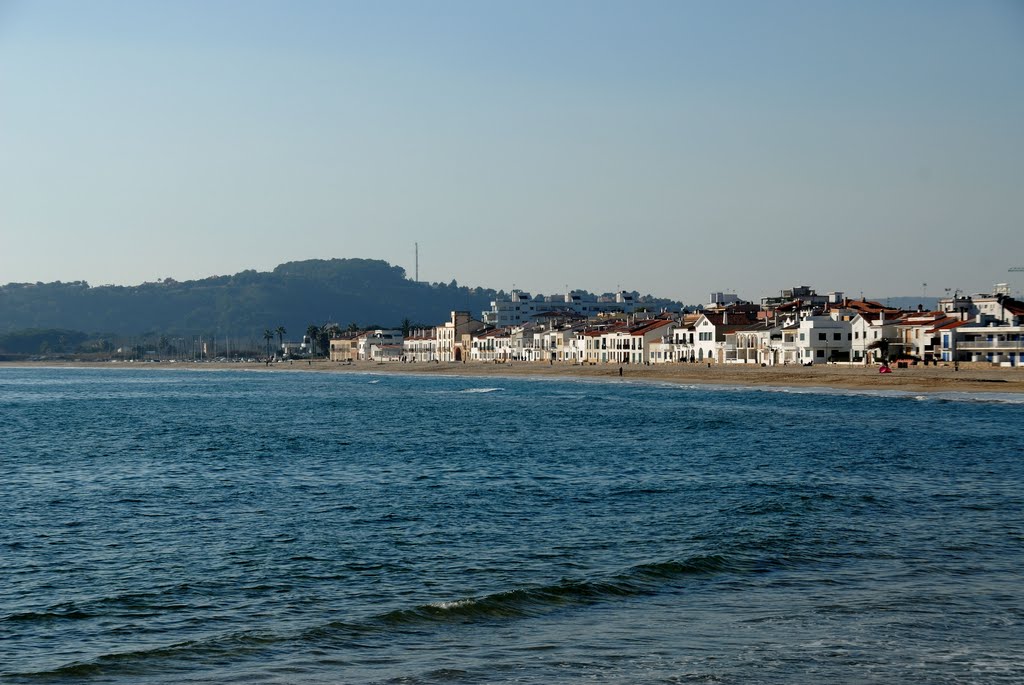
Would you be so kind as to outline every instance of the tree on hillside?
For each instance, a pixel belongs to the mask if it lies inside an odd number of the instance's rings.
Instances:
[[[413,320],[443,320],[456,302],[462,309],[483,310],[496,293],[480,289],[439,287],[408,281],[402,269],[378,260],[332,259],[286,263],[268,273],[249,270],[229,275],[179,282],[169,278],[134,286],[91,286],[84,282],[0,285],[0,335],[25,330],[59,329],[118,333],[122,335],[139,335],[146,331],[159,331],[173,337],[199,335],[215,329],[228,336],[242,336],[258,330],[254,347],[258,350],[258,337],[267,321],[320,321],[340,303],[345,302],[345,316],[354,321],[398,321],[406,315]],[[52,339],[51,351],[60,344]]]

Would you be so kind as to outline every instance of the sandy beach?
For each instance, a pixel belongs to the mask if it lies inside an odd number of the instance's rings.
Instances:
[[[833,365],[764,367],[737,365],[668,364],[645,366],[623,366],[623,380],[718,385],[796,387],[818,387],[867,390],[891,390],[915,392],[983,392],[1016,393],[1024,392],[1024,369],[963,365],[958,372],[951,366],[922,366],[894,369],[892,374],[880,374],[876,366],[860,367]],[[410,373],[428,375],[445,375],[511,377],[527,376],[611,379],[619,379],[619,367],[611,365],[585,366],[523,362],[508,364],[464,363],[391,363],[357,362],[349,364],[320,360],[311,362],[296,360],[271,364],[257,363],[167,362],[88,362],[66,361],[14,362],[0,363],[0,367],[52,367],[180,369],[223,369],[242,370],[350,373]]]

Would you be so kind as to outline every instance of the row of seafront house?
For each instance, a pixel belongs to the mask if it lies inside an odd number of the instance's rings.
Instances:
[[[866,299],[852,300],[837,292],[820,295],[807,286],[798,286],[753,304],[727,293],[713,293],[701,312],[685,313],[639,311],[629,293],[590,301],[573,292],[556,300],[513,290],[511,298],[494,301],[478,320],[468,312],[452,312],[448,321],[434,328],[413,330],[404,336],[399,330],[379,330],[348,334],[330,341],[331,361],[422,362],[532,362],[586,364],[734,363],[763,365],[833,363],[869,364],[904,358],[929,362],[985,362],[1006,366],[1020,366],[1024,360],[1024,303],[1009,297],[1007,288],[1001,284],[990,294],[963,296],[957,293],[940,301],[936,311],[902,311]]]

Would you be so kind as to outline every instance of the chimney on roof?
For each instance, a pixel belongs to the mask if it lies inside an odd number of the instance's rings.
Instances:
[[[728,323],[728,309],[725,309],[723,313],[723,325],[727,325]]]

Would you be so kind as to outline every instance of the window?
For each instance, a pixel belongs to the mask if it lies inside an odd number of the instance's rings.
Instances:
[[[819,341],[823,341],[827,340],[827,334],[822,332],[818,334],[818,339]]]
[[[837,341],[841,341],[842,339],[842,334],[840,333],[834,333],[833,336],[833,340]]]
[[[820,349],[818,350],[817,351],[817,357],[822,358],[824,358],[825,351],[821,349]]]
[[[800,336],[800,341],[804,341],[805,339],[805,334],[801,332],[799,338]]]

